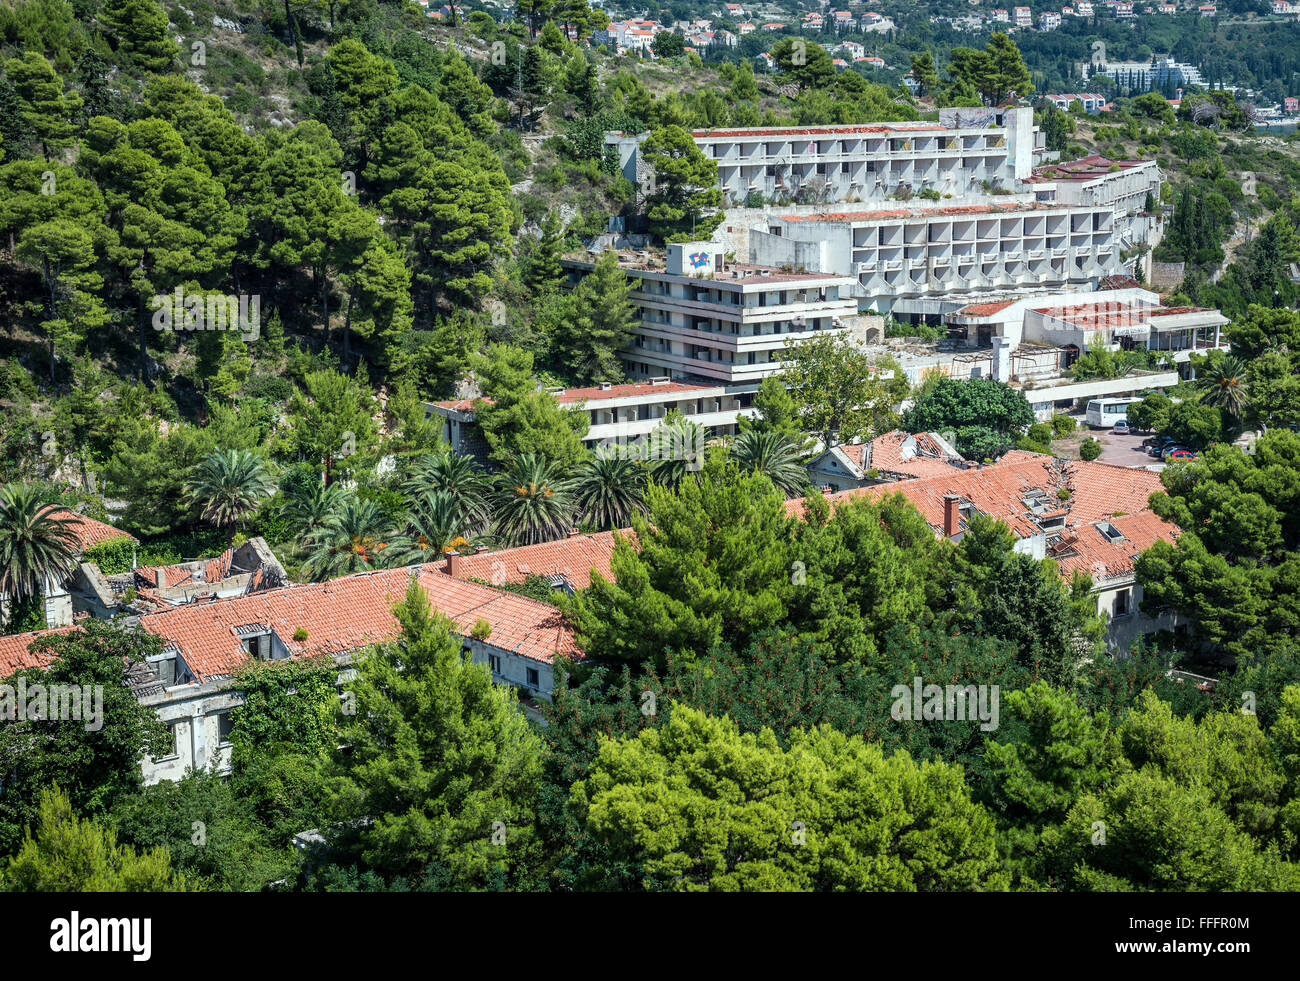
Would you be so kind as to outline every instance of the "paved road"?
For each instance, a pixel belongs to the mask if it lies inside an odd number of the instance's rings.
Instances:
[[[1127,435],[1118,435],[1109,430],[1099,429],[1090,429],[1086,431],[1102,444],[1102,453],[1099,458],[1102,462],[1133,467],[1140,467],[1158,463],[1156,459],[1148,456],[1145,449],[1140,445],[1149,434],[1143,433],[1134,433]]]

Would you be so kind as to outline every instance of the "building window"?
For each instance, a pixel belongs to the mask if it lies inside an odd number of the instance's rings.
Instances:
[[[233,726],[230,711],[218,713],[218,745],[229,745]]]
[[[168,733],[169,747],[165,753],[157,759],[159,760],[166,760],[179,758],[181,754],[180,741],[180,722],[173,722],[168,724]]]
[[[539,687],[539,673],[537,669],[532,668],[528,668],[526,672],[527,684],[531,687],[535,688]]]
[[[1131,589],[1125,589],[1117,592],[1114,609],[1116,618],[1127,616],[1131,613]]]
[[[241,638],[241,644],[248,655],[259,660],[271,660],[272,654],[271,633],[264,633]]]
[[[489,655],[489,662],[491,671],[495,675],[501,675],[501,663],[499,655]]]

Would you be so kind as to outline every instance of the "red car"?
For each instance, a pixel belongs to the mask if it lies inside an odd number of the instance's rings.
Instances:
[[[1170,452],[1166,458],[1168,461],[1177,460],[1194,460],[1198,458],[1198,454],[1193,451],[1185,449],[1180,449]]]

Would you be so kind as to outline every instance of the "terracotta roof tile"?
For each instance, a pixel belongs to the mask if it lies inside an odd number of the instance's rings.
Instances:
[[[86,516],[67,508],[60,508],[53,512],[56,517],[66,520],[77,538],[79,551],[83,552],[93,546],[112,539],[124,537],[136,542],[135,537],[116,527]]]
[[[594,534],[580,535],[546,543],[472,554],[458,557],[456,578],[463,580],[475,579],[496,585],[523,583],[531,573],[542,576],[563,575],[575,590],[590,586],[592,571],[597,572],[609,582],[614,578],[611,566],[616,532],[603,532]],[[636,535],[630,528],[617,532],[636,545]],[[446,561],[439,564],[440,571],[447,572]]]
[[[18,671],[28,668],[46,668],[50,662],[49,658],[30,651],[30,646],[36,641],[42,638],[62,635],[78,628],[75,625],[57,628],[0,636],[0,679],[9,677]]]
[[[240,597],[188,605],[143,616],[140,625],[177,648],[189,668],[200,680],[229,675],[249,659],[234,628],[254,624],[270,628],[293,656],[343,653],[394,638],[399,628],[391,608],[403,598],[412,570],[401,568],[342,577],[322,583],[291,586]],[[560,653],[575,659],[581,657],[570,628],[554,606],[438,573],[438,562],[417,567],[419,580],[433,607],[454,621],[466,636],[481,617],[493,627],[488,644],[548,664]],[[292,636],[300,628],[307,632],[306,641],[295,641]]]

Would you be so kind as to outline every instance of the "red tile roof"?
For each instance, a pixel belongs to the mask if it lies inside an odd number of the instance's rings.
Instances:
[[[394,638],[400,630],[391,608],[403,598],[412,570],[399,568],[347,576],[321,583],[292,586],[236,598],[188,605],[141,617],[141,626],[175,646],[198,680],[229,675],[248,660],[234,627],[256,624],[271,628],[292,655],[340,654]],[[481,617],[493,627],[488,644],[548,664],[559,654],[581,658],[570,628],[555,607],[528,598],[441,575],[435,562],[418,567],[419,582],[434,608],[453,620],[466,636]],[[292,634],[300,628],[308,632],[306,641],[295,641]]]
[[[691,131],[694,139],[751,137],[755,139],[786,136],[828,137],[850,135],[934,132],[946,132],[948,127],[931,124],[890,123],[836,126],[724,129],[708,129]]]
[[[1010,451],[996,465],[966,470],[951,468],[944,475],[843,491],[827,496],[833,504],[864,496],[876,499],[898,492],[915,505],[937,534],[943,531],[945,495],[956,494],[980,512],[1005,522],[1019,539],[1044,533],[1022,499],[1034,491],[1044,492],[1044,516],[1065,513],[1064,538],[1077,537],[1083,544],[1084,561],[1066,568],[1087,568],[1097,579],[1096,561],[1104,562],[1107,576],[1132,569],[1132,555],[1159,539],[1172,540],[1177,529],[1150,514],[1147,503],[1151,493],[1162,488],[1159,475],[1151,471],[1095,462],[1057,460],[1047,455]],[[1127,545],[1118,547],[1092,539],[1101,537],[1092,524],[1106,518],[1118,527],[1132,526],[1133,541],[1141,543],[1136,551]],[[797,516],[803,513],[802,499],[787,501],[787,512]],[[1071,492],[1064,502],[1057,495],[1063,487]],[[1139,520],[1112,517],[1120,513]]]
[[[1015,212],[1066,210],[1071,206],[1052,205],[1035,202],[1021,202],[1002,205],[993,204],[958,206],[935,208],[914,208],[868,211],[826,212],[803,215],[779,215],[785,221],[805,221],[809,222],[828,221],[850,222],[884,220],[914,217],[919,218],[997,215]]]
[[[1144,511],[1106,520],[1123,535],[1122,541],[1113,541],[1101,532],[1095,523],[1081,524],[1064,536],[1055,548],[1049,548],[1049,555],[1059,562],[1064,574],[1071,575],[1076,569],[1089,573],[1095,580],[1131,573],[1137,556],[1160,540],[1172,541],[1179,530],[1152,512]]]
[[[58,636],[79,628],[75,626],[67,626],[57,628],[0,636],[0,679],[7,678],[18,671],[28,668],[45,668],[50,662],[49,658],[30,651],[30,647],[35,641],[45,637]]]
[[[943,449],[926,433],[916,434],[916,440],[924,455],[916,454],[904,459],[902,455],[902,444],[907,441],[909,434],[901,430],[893,430],[867,443],[842,445],[838,448],[860,469],[869,469],[916,478],[946,476],[955,468],[949,463]]]
[[[118,528],[66,508],[60,508],[53,512],[56,517],[66,520],[77,538],[78,549],[81,553],[93,546],[112,539],[124,537],[134,542],[138,540],[132,535]]]
[[[557,402],[563,405],[572,404],[582,401],[593,401],[656,395],[680,395],[716,389],[721,386],[710,385],[685,384],[677,382],[663,382],[655,384],[646,382],[615,385],[603,389],[598,386],[568,389],[552,393]],[[432,403],[439,407],[462,412],[471,412],[478,401],[491,402],[491,399],[463,398]]]
[[[615,541],[615,532],[602,532],[594,534],[580,535],[551,542],[461,556],[458,561],[457,578],[462,580],[475,579],[498,585],[505,583],[521,583],[531,574],[544,576],[562,574],[576,590],[590,586],[592,571],[597,572],[608,581],[614,580],[611,564]],[[637,540],[631,528],[617,532],[635,545]],[[447,571],[447,562],[438,565],[443,572]]]

